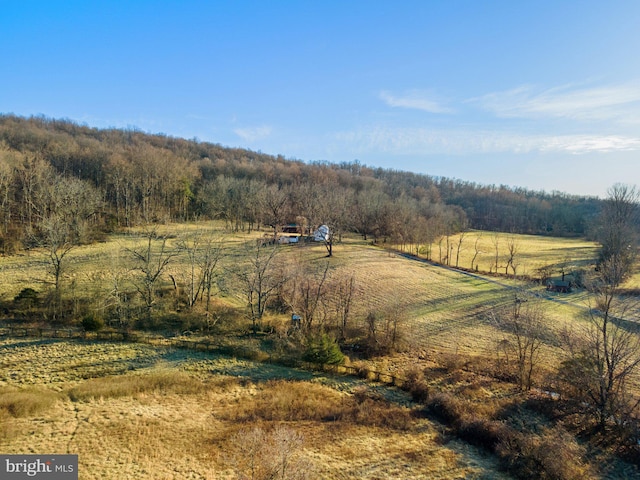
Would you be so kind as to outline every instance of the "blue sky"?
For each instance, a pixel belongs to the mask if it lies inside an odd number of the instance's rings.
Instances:
[[[0,1],[0,112],[66,118],[95,127],[135,127],[145,131],[201,140],[304,160],[350,161],[477,182],[602,196],[616,182],[640,184],[640,1],[526,1],[225,1]]]

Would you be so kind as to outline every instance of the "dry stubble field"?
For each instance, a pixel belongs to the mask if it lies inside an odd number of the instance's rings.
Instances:
[[[547,319],[547,325],[553,332],[558,333],[565,328],[579,328],[586,320],[586,313],[594,301],[584,291],[577,291],[568,295],[548,293],[543,286],[509,278],[493,277],[467,273],[408,258],[403,255],[360,244],[344,244],[336,249],[336,262],[340,268],[353,272],[358,282],[360,297],[366,299],[355,313],[355,317],[362,318],[370,311],[386,311],[403,312],[402,327],[411,350],[429,355],[494,356],[496,341],[502,337],[491,318],[491,314],[496,308],[512,302],[516,291],[526,291],[532,300],[539,301]],[[584,245],[560,240],[556,258],[546,253],[546,260],[560,262],[566,256],[568,245]],[[556,344],[552,343],[545,346],[549,364],[557,361],[559,352]]]

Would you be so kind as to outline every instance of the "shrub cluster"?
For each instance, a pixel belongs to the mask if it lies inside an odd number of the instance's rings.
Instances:
[[[351,396],[344,399],[341,405],[341,409],[337,418],[338,420],[351,423],[405,431],[410,429],[414,423],[414,418],[413,411],[407,408],[399,406],[388,401],[366,388],[363,388],[358,390]]]
[[[247,403],[238,407],[235,413],[235,420],[255,422],[261,421],[334,421],[402,430],[407,430],[412,426],[414,419],[412,410],[394,404],[373,393],[367,388],[359,389],[352,395],[343,395],[328,387],[308,382],[277,380],[271,380],[262,385],[256,395]]]
[[[476,445],[498,455],[507,471],[518,478],[527,479],[547,479],[572,480],[589,478],[589,472],[582,459],[585,453],[572,436],[563,431],[560,427],[545,430],[541,434],[520,432],[502,421],[482,416],[475,405],[447,393],[437,393],[429,398],[426,409],[427,412],[448,424],[456,435],[470,444]]]
[[[525,434],[512,432],[496,445],[496,452],[510,472],[520,479],[544,478],[557,479],[581,479],[592,478],[588,469],[581,459],[585,453],[584,448],[579,445],[573,437],[557,427],[543,431],[540,435]]]
[[[405,380],[402,385],[401,388],[411,394],[413,400],[420,403],[423,403],[427,401],[429,397],[429,386],[425,380],[423,372],[419,369],[413,368],[405,372]]]
[[[103,320],[95,315],[89,314],[82,319],[82,326],[85,331],[94,332],[101,330],[104,326]]]

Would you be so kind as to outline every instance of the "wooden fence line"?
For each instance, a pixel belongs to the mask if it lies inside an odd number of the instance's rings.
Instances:
[[[278,364],[278,360],[270,356],[266,358],[256,358],[255,352],[242,347],[237,347],[221,345],[208,341],[179,339],[160,337],[136,333],[111,331],[90,332],[60,328],[42,328],[14,327],[7,327],[9,333],[0,333],[0,336],[6,336],[18,338],[46,338],[141,343],[158,346],[219,354],[238,357],[260,362]],[[281,365],[313,371],[321,371],[339,375],[356,376],[368,381],[400,386],[405,382],[404,378],[390,373],[377,371],[366,368],[344,365],[321,364],[297,360],[288,359],[280,363]]]

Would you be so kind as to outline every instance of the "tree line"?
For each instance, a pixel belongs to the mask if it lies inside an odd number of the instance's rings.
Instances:
[[[535,192],[503,186],[488,186],[400,171],[368,167],[356,161],[337,164],[322,162],[311,163],[198,141],[144,133],[134,129],[96,129],[67,120],[2,115],[0,121],[0,250],[5,253],[44,239],[52,215],[76,215],[75,236],[82,240],[94,232],[159,222],[192,220],[200,218],[223,219],[231,229],[248,230],[267,225],[275,227],[304,219],[310,228],[323,223],[330,224],[337,235],[346,231],[356,232],[373,241],[388,239],[397,243],[429,243],[437,238],[469,227],[507,232],[564,235],[584,235],[588,233],[590,222],[602,207],[601,200],[554,193]]]

